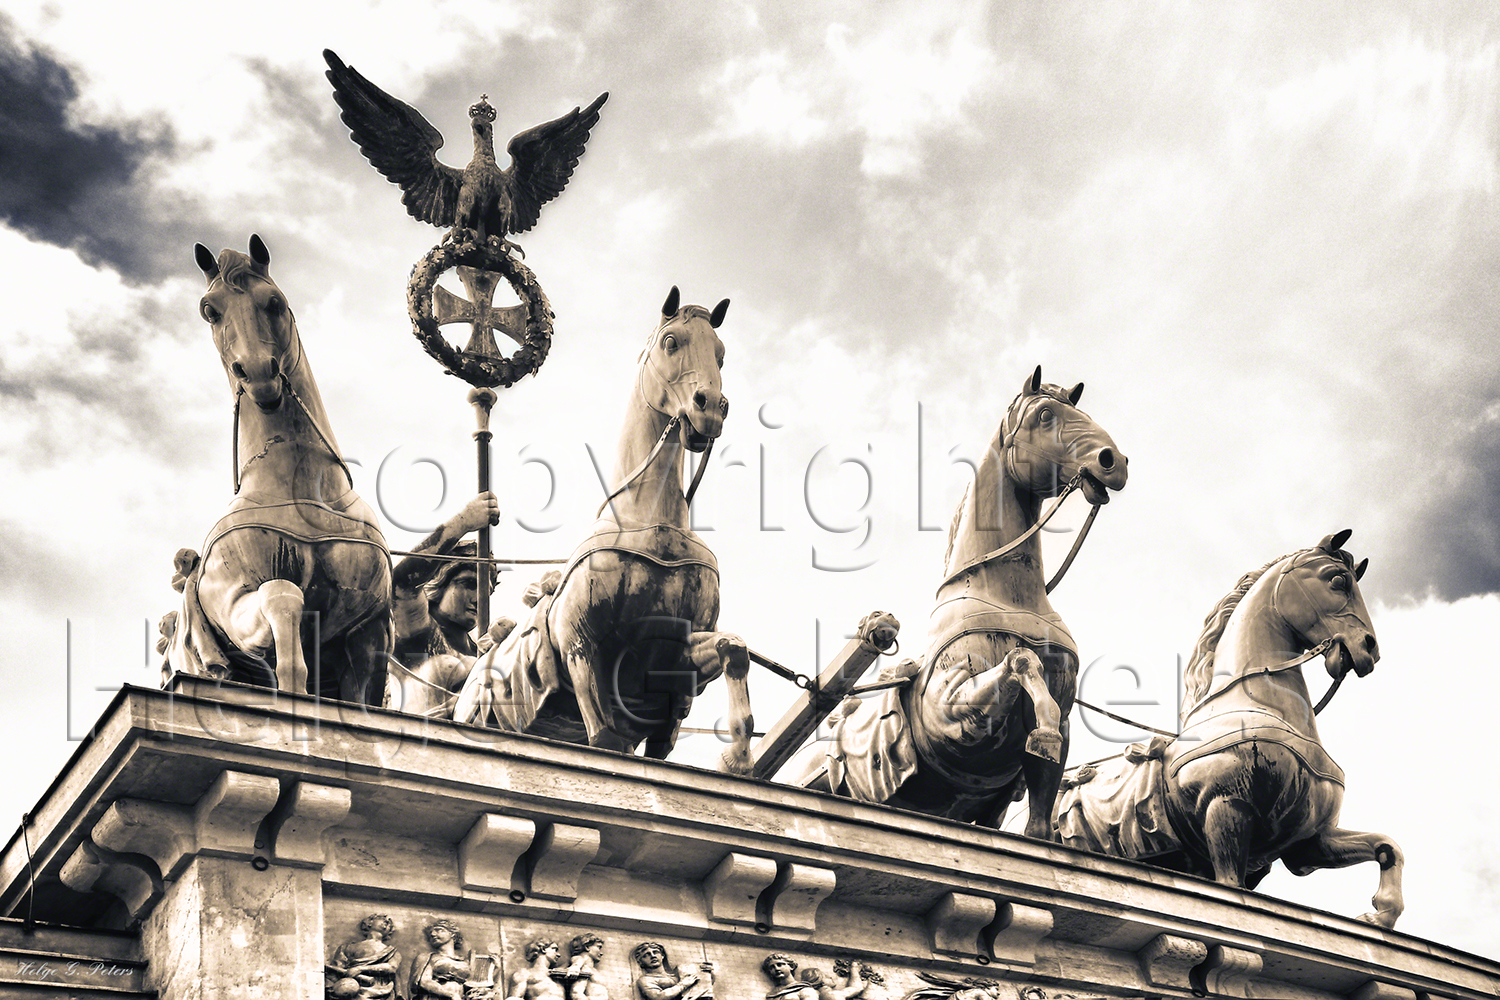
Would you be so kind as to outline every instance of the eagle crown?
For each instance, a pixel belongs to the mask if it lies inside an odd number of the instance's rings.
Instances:
[[[481,96],[480,101],[469,108],[469,115],[474,121],[493,122],[496,117],[495,109],[488,103],[486,94]]]

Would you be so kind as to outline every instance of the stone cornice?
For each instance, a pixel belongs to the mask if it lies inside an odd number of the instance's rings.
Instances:
[[[318,868],[329,895],[405,898],[428,905],[614,927],[651,928],[678,936],[874,958],[970,976],[984,971],[1080,992],[1097,988],[1121,995],[1190,996],[1194,988],[1225,996],[1314,998],[1401,995],[1470,1000],[1500,994],[1500,964],[1402,934],[1204,881],[1002,833],[699,769],[304,698],[271,699],[263,692],[180,678],[173,692],[126,688],[34,812],[31,843],[46,902],[64,866],[85,892],[128,880],[107,868],[112,848],[140,868],[127,908],[135,920],[154,903],[142,885],[169,882],[198,851],[243,852],[248,862]],[[0,856],[0,913],[12,912],[27,892],[26,858],[14,840]]]

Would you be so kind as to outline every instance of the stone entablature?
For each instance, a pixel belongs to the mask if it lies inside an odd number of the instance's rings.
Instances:
[[[878,969],[890,1000],[921,984],[915,974],[998,982],[997,997],[1218,995],[1306,1000],[1476,1000],[1500,995],[1500,965],[1403,934],[1212,883],[1007,834],[694,768],[304,698],[270,700],[269,693],[179,678],[173,691],[124,689],[33,814],[30,841],[38,874],[38,918],[140,927],[150,967],[146,978],[164,999],[241,995],[249,982],[321,996],[324,963],[368,912],[391,913],[407,960],[426,949],[419,924],[444,917],[464,928],[470,948],[497,953],[505,978],[521,967],[526,939],[597,931],[608,943],[600,974],[612,997],[630,997],[630,950],[642,940],[662,940],[676,963],[712,961],[718,1000],[758,1000],[772,990],[758,963],[773,951],[826,971],[851,960]],[[27,859],[18,837],[0,854],[0,914],[16,915],[28,892]]]

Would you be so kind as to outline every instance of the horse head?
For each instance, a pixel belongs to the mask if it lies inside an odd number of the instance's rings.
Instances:
[[[281,405],[286,376],[297,362],[298,341],[294,319],[283,294],[269,275],[270,254],[258,234],[250,236],[248,256],[232,249],[224,249],[216,259],[202,243],[195,245],[195,259],[207,278],[208,288],[200,303],[200,315],[211,325],[214,342],[235,395],[246,394],[262,411],[273,412]]]
[[[1117,448],[1108,433],[1077,407],[1084,387],[1081,382],[1069,390],[1043,382],[1039,365],[1009,409],[1003,426],[1004,458],[1009,476],[1039,497],[1054,497],[1076,478],[1090,504],[1108,503],[1110,491],[1122,490],[1127,480],[1127,459]]]
[[[730,300],[724,299],[711,312],[698,305],[679,306],[679,289],[674,285],[662,307],[662,320],[641,356],[638,383],[643,398],[650,407],[682,423],[684,443],[688,450],[701,453],[720,434],[729,407],[720,387],[725,348],[716,331],[725,317]]]
[[[1358,586],[1368,564],[1367,559],[1355,564],[1351,555],[1341,548],[1351,535],[1349,528],[1324,538],[1316,547],[1298,552],[1286,560],[1273,592],[1273,608],[1311,647],[1326,641],[1332,643],[1325,655],[1325,666],[1332,677],[1338,678],[1351,669],[1360,677],[1369,674],[1379,657],[1378,646],[1370,618]]]

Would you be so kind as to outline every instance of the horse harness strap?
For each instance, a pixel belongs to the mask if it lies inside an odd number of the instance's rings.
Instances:
[[[364,504],[351,490],[330,503],[304,499],[267,498],[260,494],[246,493],[238,496],[227,513],[213,526],[203,545],[203,559],[207,558],[215,542],[233,531],[250,528],[264,529],[304,543],[345,542],[370,545],[389,557],[389,551],[372,516],[362,516],[358,508]]]
[[[281,371],[279,376],[285,390],[307,417],[313,429],[345,475],[352,490],[353,486],[352,473],[339,451],[335,448],[295,389],[290,379],[290,371]],[[237,496],[241,488],[241,467],[239,461],[239,432],[241,399],[246,392],[242,382],[238,387],[234,400],[232,442],[232,458],[234,469],[234,491]],[[302,356],[300,352],[296,363],[300,363]],[[297,366],[294,362],[292,370]]]
[[[991,562],[1004,558],[1040,531],[1060,509],[1063,502],[1081,484],[1081,474],[1076,476],[1065,486],[1042,516],[1025,532],[1001,547],[971,559],[947,575],[940,584],[938,591],[965,573]],[[1061,578],[1082,540],[1082,534],[1075,544],[1074,552],[1070,554],[1059,573],[1046,587],[1049,592]]]
[[[1278,674],[1298,667],[1315,657],[1324,653],[1333,645],[1333,639],[1329,638],[1295,657],[1277,664],[1248,671],[1232,677],[1221,687],[1204,696],[1188,713],[1188,719],[1209,702],[1223,694],[1238,684],[1249,679]],[[1326,705],[1337,685],[1337,681],[1328,694],[1319,704],[1318,709]]]

